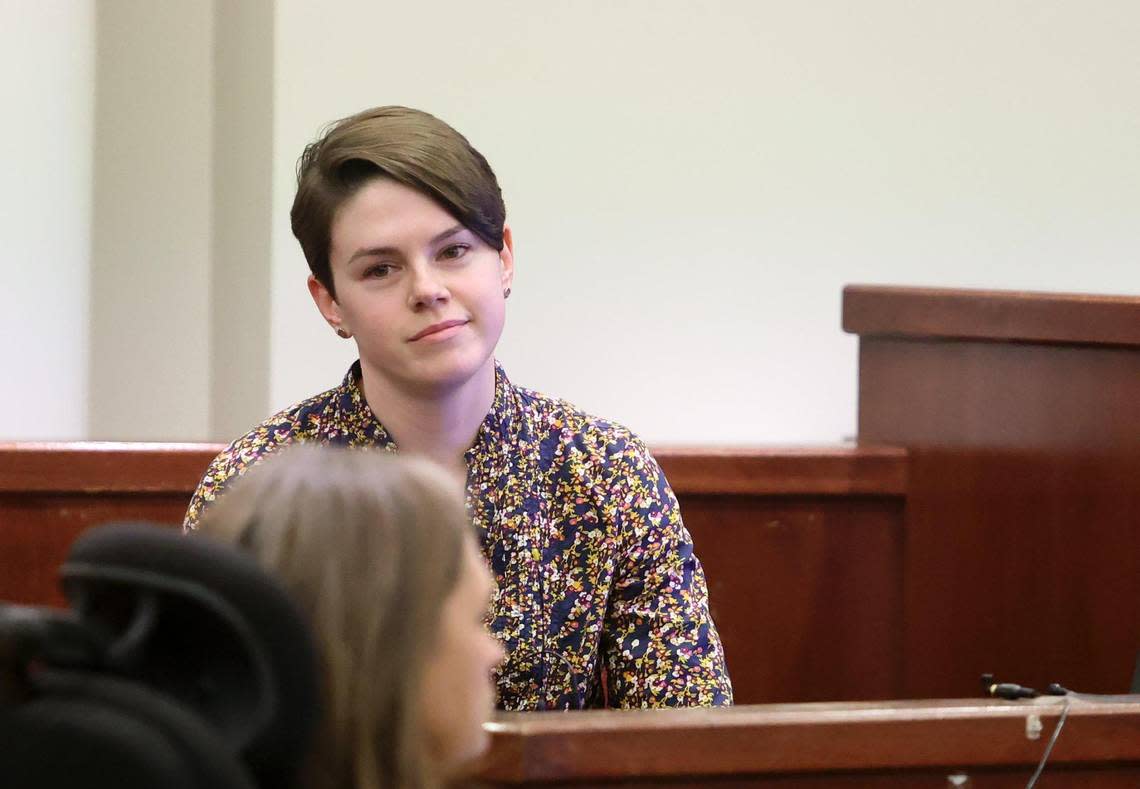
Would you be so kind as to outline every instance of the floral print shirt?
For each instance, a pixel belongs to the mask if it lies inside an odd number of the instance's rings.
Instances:
[[[488,625],[509,654],[497,676],[499,707],[509,710],[570,709],[589,707],[647,707],[731,704],[732,693],[720,640],[709,613],[706,582],[673,493],[660,469],[642,442],[622,426],[586,415],[569,404],[511,384],[498,366],[493,405],[467,454],[467,507],[497,585]],[[183,526],[194,529],[203,511],[234,477],[283,446],[304,441],[396,451],[396,443],[371,411],[359,387],[360,369],[357,361],[339,386],[272,416],[213,460],[191,501]]]

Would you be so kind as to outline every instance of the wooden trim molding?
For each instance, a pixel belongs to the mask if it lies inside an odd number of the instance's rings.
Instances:
[[[822,447],[750,448],[660,448],[653,451],[675,492],[681,494],[799,495],[906,495],[908,450],[896,447],[826,446]]]
[[[209,463],[225,446],[216,444],[108,442],[0,442],[0,492],[109,493],[185,493],[189,497],[195,489]]]
[[[1133,346],[1140,346],[1140,297],[981,290],[968,290],[850,285],[843,290],[843,331],[864,336],[914,338],[948,338],[1022,342]]]
[[[825,447],[752,448],[662,447],[653,451],[677,494],[794,495],[905,495],[907,484],[907,450],[893,447],[855,447],[846,445]],[[0,492],[113,493],[192,493],[210,461],[224,448],[223,444],[94,442],[0,443]]]

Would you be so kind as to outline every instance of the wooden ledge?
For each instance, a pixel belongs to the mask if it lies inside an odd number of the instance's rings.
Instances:
[[[827,703],[744,706],[732,708],[641,711],[593,711],[558,713],[499,713],[486,727],[492,736],[492,747],[478,777],[511,784],[552,779],[564,781],[674,775],[725,775],[890,769],[914,769],[959,765],[994,768],[1036,764],[1059,718],[1065,700],[1052,697],[1026,701],[972,700]],[[1049,763],[1055,767],[1092,761],[1140,763],[1140,695],[1114,702],[1072,699],[1065,724]],[[1039,721],[1041,727],[1034,737],[1028,735]]]
[[[1103,345],[1140,347],[1140,297],[977,290],[970,290],[851,285],[843,290],[843,331],[864,336],[914,338],[947,338],[997,341]]]
[[[750,448],[662,447],[653,451],[677,494],[794,495],[906,495],[908,453],[906,449],[843,446],[823,447]],[[223,444],[98,442],[0,443],[0,492],[113,493],[192,493],[212,458],[225,448]]]
[[[905,495],[907,488],[907,449],[893,447],[844,446],[822,447],[746,448],[660,448],[653,451],[675,492],[681,494],[808,495]]]
[[[98,493],[103,492],[138,493],[179,493],[192,494],[210,462],[225,446],[217,444],[112,442],[0,442],[0,492]]]

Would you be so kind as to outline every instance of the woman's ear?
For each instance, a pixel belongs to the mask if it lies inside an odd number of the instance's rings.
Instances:
[[[310,274],[307,281],[308,289],[315,304],[326,321],[336,331],[343,331],[351,335],[351,327],[344,324],[343,318],[337,301],[327,288],[314,275]]]
[[[501,265],[501,283],[504,291],[509,290],[513,281],[514,269],[513,235],[509,225],[504,225],[503,232],[503,248],[499,253]]]

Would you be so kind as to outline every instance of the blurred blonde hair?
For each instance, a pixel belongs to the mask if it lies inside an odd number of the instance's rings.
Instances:
[[[324,666],[323,720],[301,785],[309,789],[370,789],[437,786],[441,779],[431,764],[419,714],[422,669],[438,634],[441,610],[460,574],[463,544],[469,530],[460,487],[429,461],[365,451],[303,446],[291,448],[253,468],[205,514],[202,532],[250,550],[262,564],[281,578],[311,619]]]

